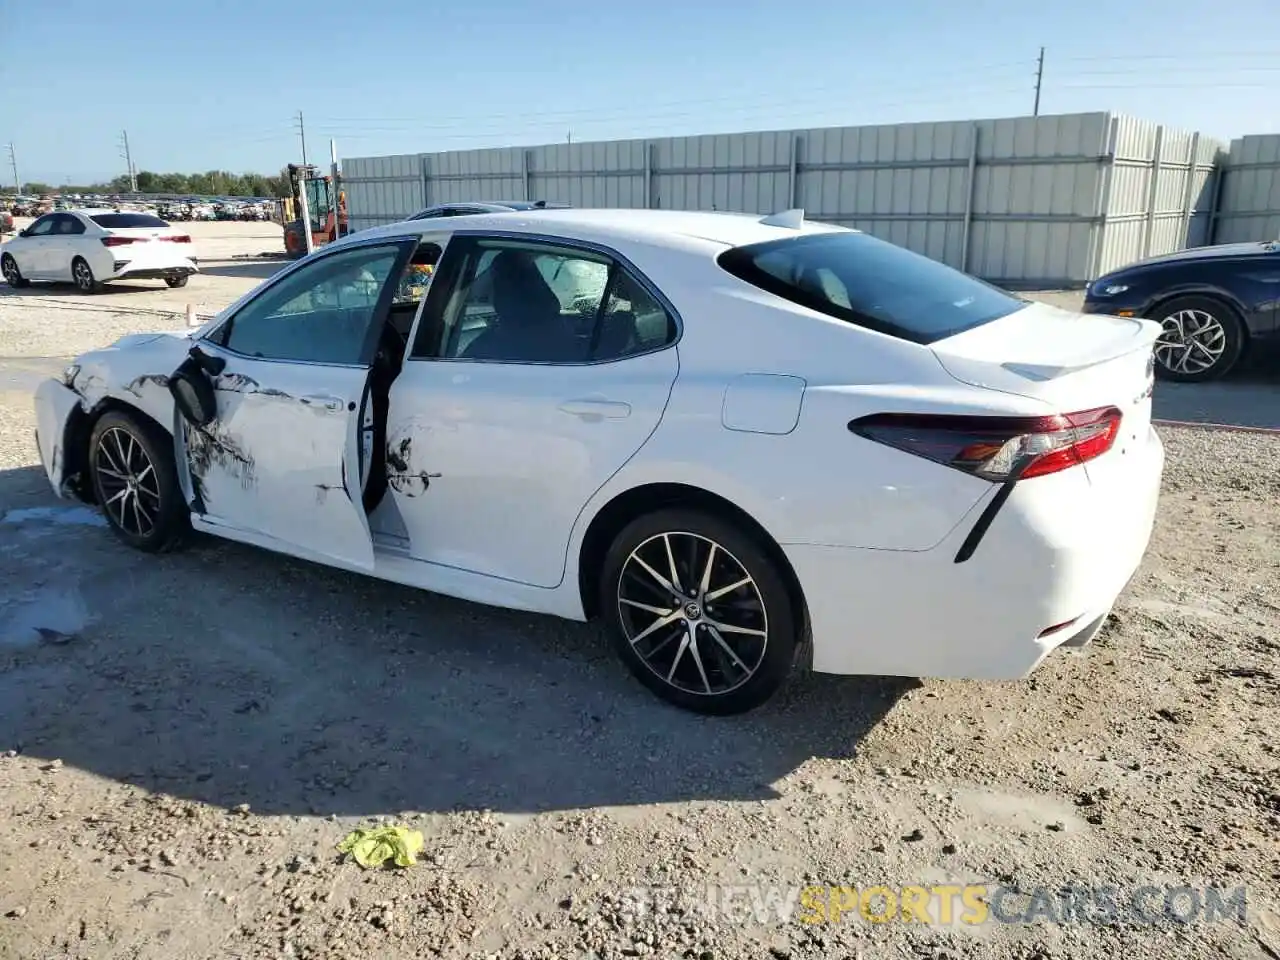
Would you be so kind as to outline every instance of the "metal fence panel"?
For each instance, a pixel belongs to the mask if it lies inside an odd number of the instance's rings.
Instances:
[[[368,158],[355,158],[344,161],[342,168],[342,180],[347,202],[350,230],[355,231],[400,220],[425,207],[422,154],[396,156]]]
[[[1280,134],[1246,136],[1232,141],[1229,155],[1222,174],[1223,179],[1215,221],[1215,243],[1280,239]]]
[[[1225,178],[1218,176],[1225,145],[1191,131],[1169,129],[1139,118],[1101,113],[759,132],[473,150],[346,161],[354,229],[409,215],[427,204],[466,200],[543,199],[584,207],[636,207],[769,213],[800,205],[810,218],[851,226],[1009,286],[1078,286],[1115,267],[1148,256],[1218,240],[1280,235],[1280,137],[1247,137],[1234,143]]]
[[[1113,158],[1103,190],[1104,222],[1094,272],[1096,276],[1138,260],[1205,243],[1208,238],[1215,166],[1223,144],[1195,132],[1166,127],[1132,117],[1113,117],[1109,152]]]

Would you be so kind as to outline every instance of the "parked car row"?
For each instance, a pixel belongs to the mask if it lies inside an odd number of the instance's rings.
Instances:
[[[168,201],[157,204],[157,215],[171,221],[267,221],[274,218],[277,204],[275,200],[228,200],[217,202]]]

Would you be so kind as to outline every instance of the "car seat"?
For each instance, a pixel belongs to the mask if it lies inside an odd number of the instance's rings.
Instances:
[[[493,306],[497,321],[472,341],[462,353],[465,358],[522,361],[564,362],[583,359],[584,350],[561,313],[560,302],[530,258],[521,251],[507,250],[495,257],[491,269],[493,288]]]

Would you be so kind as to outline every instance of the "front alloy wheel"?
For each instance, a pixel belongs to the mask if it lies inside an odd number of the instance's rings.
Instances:
[[[0,259],[0,272],[3,276],[7,285],[12,288],[19,288],[27,286],[28,282],[22,276],[16,261],[12,255],[6,253]]]
[[[794,657],[796,637],[791,602],[785,583],[767,554],[750,538],[717,517],[682,511],[667,511],[639,519],[621,533],[605,563],[610,609],[620,654],[640,680],[665,699],[701,713],[726,714],[749,710],[767,700],[788,676]]]
[[[1234,313],[1222,304],[1206,298],[1188,297],[1173,300],[1152,316],[1161,323],[1162,330],[1153,349],[1158,372],[1166,379],[1188,382],[1211,380],[1224,375],[1237,361],[1244,345],[1240,324]]]
[[[148,552],[164,550],[178,543],[189,526],[188,510],[182,500],[171,451],[173,442],[160,429],[129,413],[112,411],[103,415],[94,428],[89,447],[89,463],[97,499],[113,531],[127,544]]]

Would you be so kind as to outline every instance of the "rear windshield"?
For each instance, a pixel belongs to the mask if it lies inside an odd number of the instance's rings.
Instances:
[[[157,217],[145,214],[133,213],[108,213],[92,215],[90,218],[93,222],[102,227],[108,229],[143,228],[161,228],[170,226],[167,222]]]
[[[1024,300],[938,262],[895,245],[856,231],[837,231],[733,248],[720,255],[717,262],[728,272],[775,295],[833,317],[912,342],[928,344],[1013,313],[1026,305]]]

